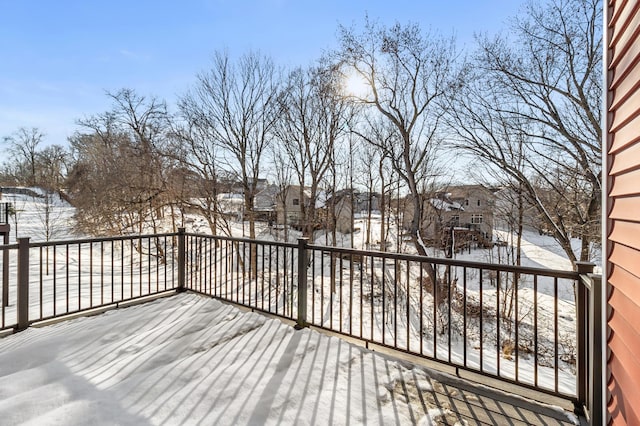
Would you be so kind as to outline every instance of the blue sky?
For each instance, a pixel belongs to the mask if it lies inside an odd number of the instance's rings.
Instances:
[[[361,24],[366,14],[385,23],[402,22],[417,22],[424,28],[450,35],[455,34],[460,45],[472,47],[474,32],[494,33],[505,27],[508,18],[516,14],[524,0],[391,0],[380,1],[350,0],[185,0],[179,1],[117,0],[101,1],[0,0],[0,137],[9,135],[20,127],[37,127],[46,134],[45,143],[66,144],[66,138],[76,130],[75,119],[106,111],[110,104],[104,92],[127,88],[134,88],[141,94],[165,98],[170,104],[194,83],[196,74],[207,69],[213,51],[226,49],[234,56],[252,49],[271,55],[281,66],[307,65],[336,44],[337,25]]]

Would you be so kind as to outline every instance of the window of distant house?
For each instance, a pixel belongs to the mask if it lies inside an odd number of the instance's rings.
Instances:
[[[299,204],[299,199],[296,198],[292,200],[292,203],[294,206],[298,206]]]
[[[465,201],[465,206],[468,206],[469,205],[469,201],[467,198]]]
[[[481,214],[473,214],[471,217],[471,223],[474,224],[479,224],[483,223],[483,215]]]
[[[477,200],[477,206],[480,206],[481,205],[481,201],[479,200]]]
[[[452,215],[451,220],[451,224],[455,226],[459,224],[459,215]]]

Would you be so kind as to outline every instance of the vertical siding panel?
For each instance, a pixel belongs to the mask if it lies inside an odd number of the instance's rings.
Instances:
[[[608,423],[614,425],[640,424],[640,328],[637,324],[640,316],[640,79],[640,5],[637,1],[621,0],[611,0],[606,7],[607,31],[607,100],[606,173],[607,191],[606,226],[607,238],[606,249],[608,297],[608,314],[607,400]]]

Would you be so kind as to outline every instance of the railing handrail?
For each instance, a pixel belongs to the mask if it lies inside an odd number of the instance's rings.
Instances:
[[[266,245],[284,247],[290,248],[294,248],[298,247],[298,243],[291,243],[275,241],[255,239],[252,239],[244,237],[234,237],[219,235],[214,235],[190,232],[186,232],[185,235],[189,237],[205,238],[210,239],[236,242],[243,243]]]
[[[313,244],[306,244],[307,249],[354,255],[369,256],[408,261],[474,268],[481,268],[487,270],[532,274],[575,280],[580,279],[581,275],[578,271],[572,271],[538,267],[520,266],[498,263],[463,260],[384,251],[368,250]],[[90,237],[77,239],[55,240],[44,242],[30,242],[28,247],[33,248],[61,245],[83,244],[116,241],[179,236],[178,231],[168,233],[140,234],[106,237]],[[294,248],[298,247],[298,243],[292,243],[237,237],[233,237],[186,232],[185,235],[191,237],[203,237],[208,239],[230,241],[244,243]],[[18,243],[6,245],[0,245],[1,249],[18,249]]]
[[[59,240],[32,242],[29,244],[29,248],[49,247],[59,245],[88,244],[93,243],[130,240],[156,238],[178,236],[178,232],[174,233],[167,233],[145,234],[134,234],[122,236],[104,237],[90,237],[77,239]]]
[[[513,272],[530,273],[539,275],[570,279],[578,279],[579,275],[576,271],[558,270],[547,268],[542,268],[510,265],[505,264],[463,260],[400,253],[396,252],[386,252],[371,250],[365,250],[308,244],[307,248],[322,251],[330,251],[347,254],[381,257],[398,260],[404,260],[443,265],[457,266],[509,272]]]
[[[313,244],[305,244],[308,249],[320,251],[327,251],[340,253],[366,256],[381,257],[397,260],[413,261],[427,263],[475,268],[481,268],[486,270],[527,273],[540,275],[574,280],[579,279],[580,275],[577,271],[562,270],[538,267],[519,266],[497,263],[483,262],[453,259],[385,251],[368,250]],[[293,243],[279,242],[264,240],[203,234],[197,233],[185,233],[190,237],[202,237],[210,239],[265,245],[277,246],[291,248],[297,248],[299,244]]]

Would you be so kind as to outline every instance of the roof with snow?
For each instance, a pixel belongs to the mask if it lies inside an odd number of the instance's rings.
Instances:
[[[438,210],[445,211],[457,211],[464,210],[463,206],[460,203],[448,200],[441,199],[435,198],[431,198],[430,201],[431,205]]]

